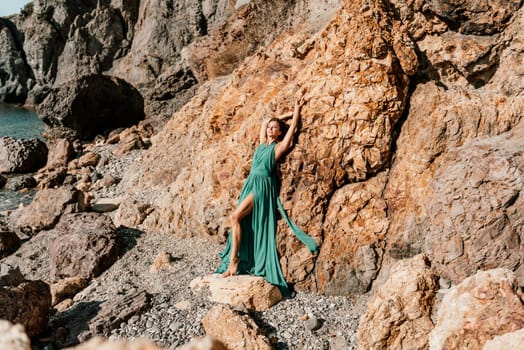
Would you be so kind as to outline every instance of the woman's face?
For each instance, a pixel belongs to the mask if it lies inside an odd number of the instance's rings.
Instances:
[[[270,137],[275,139],[279,137],[281,135],[280,124],[276,121],[272,121],[268,123],[266,134],[267,132],[267,137]]]

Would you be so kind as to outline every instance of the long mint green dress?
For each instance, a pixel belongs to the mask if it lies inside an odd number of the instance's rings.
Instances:
[[[251,214],[247,215],[241,222],[242,235],[239,250],[239,262],[238,273],[262,276],[269,282],[279,288],[284,295],[288,295],[289,291],[281,267],[276,246],[277,218],[276,214],[277,208],[298,239],[304,243],[312,253],[318,251],[318,245],[314,240],[298,228],[288,217],[278,196],[276,178],[274,173],[275,157],[274,151],[275,143],[269,144],[263,143],[255,150],[250,173],[243,186],[238,202],[239,205],[251,192],[254,197],[254,204]],[[226,271],[229,265],[232,246],[232,234],[230,234],[224,250],[220,253],[221,263],[215,272],[222,273]]]

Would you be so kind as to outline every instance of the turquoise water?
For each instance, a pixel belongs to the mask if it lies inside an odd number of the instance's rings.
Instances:
[[[14,106],[0,103],[0,137],[9,136],[16,138],[31,138],[35,137],[43,140],[42,134],[44,130],[44,123],[38,117],[35,111]],[[0,189],[0,212],[7,210],[17,209],[20,204],[27,204],[33,199],[34,191],[18,192]]]
[[[34,110],[27,109],[6,104],[0,104],[0,137],[9,136],[16,138],[31,138],[36,137],[43,140],[42,135],[45,125],[38,117]]]

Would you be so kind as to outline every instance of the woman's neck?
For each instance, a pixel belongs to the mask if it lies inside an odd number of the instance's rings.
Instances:
[[[276,138],[267,137],[266,142],[268,143],[266,144],[271,144],[278,141],[277,140]]]

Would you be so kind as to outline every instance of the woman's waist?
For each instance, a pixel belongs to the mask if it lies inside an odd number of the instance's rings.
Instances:
[[[261,169],[251,169],[251,170],[249,174],[251,176],[272,177],[273,176],[272,171],[273,170]]]

